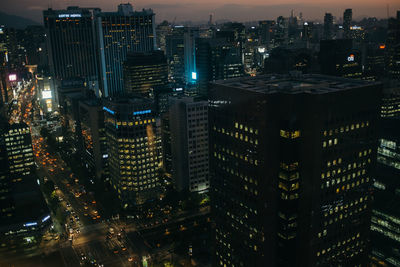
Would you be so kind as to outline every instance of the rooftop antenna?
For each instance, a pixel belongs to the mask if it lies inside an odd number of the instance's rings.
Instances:
[[[387,6],[387,19],[389,19],[389,4],[385,5]]]

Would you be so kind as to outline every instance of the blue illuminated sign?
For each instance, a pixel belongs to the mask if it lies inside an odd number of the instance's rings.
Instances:
[[[32,223],[28,223],[24,224],[25,227],[34,226],[38,225],[37,224],[37,222],[30,222]]]
[[[196,72],[192,72],[192,78],[193,80],[197,80],[197,73]]]
[[[103,110],[108,112],[113,115],[115,114],[115,112],[106,107],[103,107]]]
[[[42,219],[42,223],[43,222],[47,221],[50,217],[50,215],[48,215]]]
[[[142,110],[144,111],[139,111],[133,112],[134,117],[136,115],[148,114],[151,113],[151,110]]]

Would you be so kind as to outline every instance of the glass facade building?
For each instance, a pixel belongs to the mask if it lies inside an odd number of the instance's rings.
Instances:
[[[99,12],[99,9],[93,9],[74,7],[69,7],[65,10],[56,10],[48,9],[43,12],[45,29],[46,29],[47,43],[49,58],[49,63],[52,74],[57,80],[66,80],[80,78],[85,80],[87,87],[93,89],[98,96],[99,94],[99,75],[97,49],[97,43],[94,30],[94,16],[95,12]]]
[[[155,33],[155,15],[151,9],[144,9],[140,11],[134,11],[131,4],[119,4],[117,12],[96,12],[96,29],[99,40],[100,66],[103,94],[105,97],[117,95],[122,93],[124,88],[123,63],[126,59],[129,52],[144,52],[156,50]]]

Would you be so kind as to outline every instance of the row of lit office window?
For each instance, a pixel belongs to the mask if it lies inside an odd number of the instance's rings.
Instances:
[[[371,159],[369,157],[365,162],[365,160],[361,162],[353,162],[353,164],[349,163],[346,170],[345,166],[344,168],[339,168],[328,171],[325,173],[326,172],[321,173],[321,178],[322,180],[326,178],[334,178],[335,175],[338,174],[344,173],[353,169],[353,170],[359,168],[364,167],[368,164],[371,163]],[[364,171],[363,175],[365,173]]]
[[[227,149],[226,152],[226,158],[224,154],[225,153],[220,153],[214,152],[214,157],[219,159],[223,161],[229,161],[229,155],[242,160],[247,163],[253,164],[257,166],[258,164],[258,160],[247,156],[248,155],[243,156],[245,155],[239,154],[239,153],[229,149]],[[221,149],[224,150],[224,148]]]
[[[369,121],[365,121],[367,122],[363,122],[349,125],[343,126],[339,127],[341,128],[335,128],[337,129],[326,131],[328,130],[323,131],[323,136],[332,136],[333,134],[337,134],[346,132],[354,130],[361,128],[368,127],[369,125]]]
[[[258,135],[258,129],[253,129],[253,128],[246,125],[241,124],[237,122],[236,121],[234,125],[236,129],[245,130],[243,131],[253,133],[257,135]]]
[[[331,251],[335,251],[336,249],[337,253],[341,253],[340,252],[344,253],[344,250],[340,251],[337,251],[336,248],[340,248],[341,246],[345,246],[346,244],[350,245],[350,243],[359,239],[360,237],[360,233],[358,233],[348,238],[341,241],[340,240],[335,244],[327,248],[317,252],[316,254],[317,256],[318,257],[330,252]],[[359,241],[357,241],[356,245],[359,246],[363,244],[363,241],[361,240]],[[324,230],[323,235],[326,236],[327,234],[327,230]],[[349,246],[345,249],[348,251]]]
[[[355,179],[355,178],[365,174],[366,172],[364,168],[362,171],[354,172],[351,174],[346,175],[338,178],[334,178],[330,180],[328,180],[324,183],[321,184],[321,188],[323,189],[325,188],[329,188],[330,186],[339,185],[342,181],[342,183],[346,182],[346,178],[347,176],[347,181],[350,181],[351,178]],[[361,182],[364,183],[364,178],[363,179],[362,177]],[[359,182],[358,180],[357,182]],[[368,180],[369,182],[369,179]]]
[[[347,218],[348,217],[353,217],[351,216],[356,215],[360,212],[367,209],[367,205],[365,204],[362,206],[357,208],[357,207],[352,208],[354,209],[344,210],[343,213],[337,214],[335,217],[328,220],[324,221],[324,226],[327,226],[333,223],[340,223],[340,221]]]
[[[253,139],[253,138],[243,134],[238,132],[229,132],[229,131],[224,129],[224,128],[221,129],[214,126],[214,130],[218,132],[218,133],[222,133],[235,138],[242,141],[248,142],[252,144],[258,145],[258,139]]]

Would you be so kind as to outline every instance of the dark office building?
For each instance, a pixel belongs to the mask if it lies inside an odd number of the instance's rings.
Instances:
[[[349,39],[351,38],[350,30],[352,19],[352,9],[347,9],[344,11],[343,18],[343,24],[344,38]]]
[[[318,67],[317,58],[315,54],[312,50],[308,49],[287,49],[279,47],[272,50],[269,56],[265,61],[264,65],[265,69],[264,68],[265,73],[277,73],[286,74],[290,71],[299,71],[303,73],[312,73],[317,71]]]
[[[49,58],[50,69],[52,73],[57,80],[62,80],[80,78],[84,79],[87,87],[93,89],[99,96],[98,71],[98,63],[96,41],[94,29],[94,13],[100,11],[97,9],[93,9],[74,7],[69,7],[65,10],[56,10],[48,9],[43,12],[44,18],[44,24],[46,29],[47,43]]]
[[[372,250],[371,255],[372,266],[400,266],[400,179],[400,127],[399,116],[392,118],[386,118],[382,119],[378,145],[377,166],[374,183],[374,199],[372,212],[371,239]]]
[[[85,166],[94,173],[96,178],[105,180],[108,179],[108,165],[107,167],[108,156],[106,139],[104,121],[104,115],[103,106],[100,99],[90,99],[79,101],[79,111],[81,135],[82,144],[81,149]]]
[[[168,85],[168,67],[166,59],[162,51],[153,51],[149,52],[135,53],[128,54],[127,59],[123,64],[125,88],[125,94],[133,94],[145,97],[154,97],[156,91],[165,89]]]
[[[159,175],[159,168],[161,167],[160,150],[161,145],[156,124],[156,120],[152,101],[144,98],[130,98],[126,97],[112,100],[106,102],[103,108],[105,117],[105,125],[108,150],[108,164],[110,175],[110,182],[121,202],[122,208],[135,208],[147,202],[158,198],[161,191],[161,181]]]
[[[397,18],[389,18],[388,23],[387,37],[386,44],[387,70],[389,78],[396,79],[400,79],[400,22],[400,11],[397,11]]]
[[[363,79],[372,80],[380,80],[386,76],[385,53],[386,46],[383,44],[376,44],[370,43],[366,45],[364,66],[363,75]]]
[[[213,82],[210,93],[210,152],[211,198],[215,227],[216,248],[213,261],[216,266],[365,266],[368,261],[371,207],[370,187],[375,160],[380,93],[380,84],[318,75],[289,76],[283,75],[263,75],[252,78],[240,78]]]
[[[275,21],[271,20],[266,20],[262,21],[259,21],[259,28],[258,26],[259,34],[259,42],[262,46],[263,45],[269,46],[271,43],[274,37],[274,31]]]
[[[349,78],[362,78],[362,73],[361,54],[357,49],[353,49],[352,40],[350,39],[340,39],[336,40],[321,40],[320,45],[320,53],[319,58],[321,73],[326,75],[339,76]]]
[[[199,38],[196,44],[197,48],[196,53],[197,75],[197,79],[199,86],[199,93],[203,96],[207,96],[208,88],[208,82],[221,79],[224,80],[232,78],[240,77],[244,75],[244,68],[241,53],[241,47],[236,44],[237,43],[229,42],[223,38],[205,39],[207,38]]]
[[[102,12],[96,11],[96,29],[99,40],[100,56],[100,67],[102,84],[103,96],[107,97],[123,93],[124,82],[123,75],[123,63],[126,59],[129,52],[144,52],[156,50],[155,37],[155,15],[151,9],[144,9],[140,11],[134,11],[132,5],[128,4],[119,4],[117,12]]]
[[[185,66],[184,64],[185,60],[184,55],[185,51],[184,46],[184,37],[185,27],[181,26],[174,26],[171,31],[166,37],[166,51],[165,53],[167,58],[169,69],[169,80],[179,86],[183,86],[185,83]]]
[[[382,99],[381,117],[384,118],[400,118],[400,89],[398,88],[387,88],[389,89],[385,89],[383,98]]]
[[[325,13],[324,20],[324,26],[323,39],[328,40],[332,39],[334,35],[334,28],[333,21],[333,17],[331,13]]]

